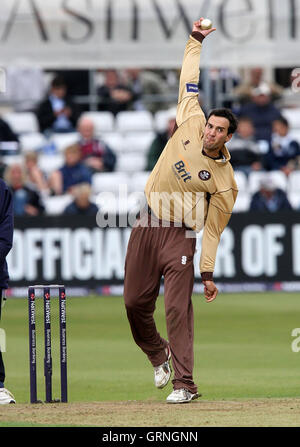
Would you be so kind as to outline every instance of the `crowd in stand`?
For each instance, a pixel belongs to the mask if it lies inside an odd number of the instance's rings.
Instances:
[[[12,163],[7,166],[0,157],[0,176],[5,179],[13,191],[15,215],[37,216],[45,213],[44,197],[72,194],[73,200],[65,209],[65,214],[76,214],[89,215],[97,213],[98,208],[91,200],[91,187],[93,175],[105,172],[113,172],[116,166],[117,156],[113,147],[104,142],[95,131],[95,125],[92,119],[83,115],[84,110],[77,105],[68,94],[68,87],[62,75],[57,75],[51,80],[50,87],[43,98],[28,109],[36,114],[40,131],[45,137],[46,141],[54,134],[65,134],[77,132],[78,139],[64,149],[64,164],[47,175],[39,165],[39,154],[46,150],[47,145],[40,147],[38,151],[25,151],[23,163]],[[297,139],[290,130],[290,124],[281,111],[288,107],[300,110],[299,93],[265,81],[262,68],[255,68],[250,71],[250,79],[246,82],[240,80],[232,91],[231,106],[239,119],[239,125],[236,133],[228,145],[234,170],[243,172],[247,177],[253,172],[282,171],[287,178],[293,171],[300,169],[300,157],[299,132]],[[169,83],[167,78],[149,70],[130,69],[124,72],[122,78],[116,70],[109,70],[101,73],[102,84],[98,87],[98,110],[110,112],[116,117],[120,111],[149,109],[153,114],[162,109],[167,109],[170,105],[161,99],[164,93],[174,87],[174,78]],[[264,180],[251,199],[250,210],[257,211],[273,211],[293,209],[285,193],[274,182]],[[149,146],[144,169],[149,172],[154,166],[172,132],[175,122],[176,107],[171,107],[166,114],[166,127],[161,131],[157,132]],[[0,143],[19,142],[19,137],[6,122],[4,114],[0,120]],[[148,94],[159,95],[159,100],[145,105],[142,98]],[[2,145],[2,154],[7,153]]]

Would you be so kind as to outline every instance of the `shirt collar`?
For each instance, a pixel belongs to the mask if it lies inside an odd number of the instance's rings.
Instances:
[[[203,155],[211,159],[217,163],[225,164],[226,163],[231,159],[230,153],[229,152],[225,145],[224,145],[222,149],[220,151],[220,156],[217,158],[210,157],[210,156],[206,154],[206,153],[203,148],[202,151]]]

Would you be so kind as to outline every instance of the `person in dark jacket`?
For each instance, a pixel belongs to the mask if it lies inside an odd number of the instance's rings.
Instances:
[[[265,156],[264,161],[265,169],[270,170],[282,170],[288,174],[290,173],[288,165],[292,165],[296,162],[296,158],[300,156],[300,148],[299,144],[292,136],[289,131],[289,124],[287,120],[282,116],[273,122],[273,132],[271,141],[268,152]]]
[[[66,215],[83,215],[87,216],[88,215],[92,216],[97,214],[98,208],[95,204],[90,201],[91,190],[91,186],[87,183],[83,183],[74,187],[73,192],[74,197],[74,201],[65,208],[64,213]]]
[[[237,130],[232,139],[228,142],[227,147],[230,151],[231,159],[230,161],[235,171],[236,170],[240,170],[245,172],[247,176],[252,170],[258,171],[262,169],[261,158],[259,150],[259,146],[254,137],[254,132],[255,132],[252,120],[247,117],[240,117]]]
[[[167,126],[164,132],[158,132],[154,138],[150,146],[147,156],[146,171],[152,171],[166,144],[169,139],[174,131],[174,127],[176,123],[176,110],[177,109],[173,108],[168,111]]]
[[[98,95],[99,99],[98,110],[103,111],[110,111],[115,115],[121,111],[125,111],[130,109],[134,100],[134,94],[128,85],[125,85],[119,78],[118,73],[114,70],[107,70],[105,73],[105,80],[103,85],[98,88]]]
[[[44,213],[44,206],[42,202],[42,199],[39,193],[31,184],[26,181],[26,175],[23,167],[19,164],[15,163],[7,167],[6,171],[4,176],[7,183],[10,187],[13,195],[13,199],[14,216],[36,216],[40,215]]]
[[[65,162],[63,166],[59,169],[51,173],[48,181],[50,189],[52,190],[55,195],[59,195],[68,193],[72,193],[73,187],[81,183],[87,183],[91,184],[92,179],[92,175],[90,169],[86,166],[85,166],[81,160],[81,152],[79,144],[74,144],[67,147],[64,152],[65,158]]]
[[[2,304],[5,298],[5,291],[8,287],[8,280],[9,278],[7,266],[6,257],[12,247],[13,235],[13,210],[12,195],[8,187],[4,181],[0,179],[0,320],[1,316]],[[1,349],[1,343],[0,345],[0,405],[2,404],[15,403],[15,397],[4,387],[5,375],[5,369]]]
[[[240,118],[240,116],[245,116],[249,117],[252,121],[254,125],[255,129],[255,137],[256,141],[264,140],[270,143],[272,131],[272,122],[280,117],[280,111],[274,105],[271,100],[271,90],[267,84],[261,84],[260,86],[252,90],[251,101],[242,107],[238,114]]]
[[[18,141],[18,137],[13,131],[7,122],[0,117],[0,142],[5,142]]]
[[[67,87],[62,77],[58,76],[52,80],[50,91],[47,98],[42,102],[40,104],[36,112],[41,132],[52,133],[50,132],[63,133],[71,132],[75,131],[77,121],[79,114],[77,108],[70,98],[67,97]]]
[[[11,128],[7,122],[0,117],[0,155],[9,155],[18,153],[19,149],[19,139],[18,137]],[[2,179],[6,165],[0,160],[0,176]]]
[[[262,180],[260,186],[260,190],[253,195],[250,206],[250,211],[269,212],[288,211],[293,210],[288,200],[286,193],[282,190],[276,187],[271,179],[265,178],[267,179]]]

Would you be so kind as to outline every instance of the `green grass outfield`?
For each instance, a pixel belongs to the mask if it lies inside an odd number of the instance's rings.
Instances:
[[[300,327],[300,296],[296,294],[273,293],[257,294],[237,294],[220,294],[214,303],[207,304],[202,296],[196,294],[193,298],[195,318],[195,363],[194,378],[205,400],[229,400],[236,399],[300,397],[300,353],[292,352],[292,329]],[[69,402],[121,401],[146,401],[163,402],[172,389],[170,384],[163,390],[157,390],[153,384],[153,369],[145,356],[137,347],[132,338],[126,316],[122,297],[90,297],[83,298],[69,298],[67,302],[67,330]],[[1,326],[6,331],[7,351],[4,355],[7,375],[6,387],[12,391],[18,403],[29,403],[28,324],[27,299],[9,299],[3,311]],[[53,377],[54,397],[59,397],[58,306],[57,299],[52,299],[53,354],[54,373]],[[38,337],[39,397],[44,399],[44,381],[42,367],[43,335],[42,312],[42,299],[37,304],[39,330]],[[159,331],[166,337],[163,298],[159,297],[155,317]]]

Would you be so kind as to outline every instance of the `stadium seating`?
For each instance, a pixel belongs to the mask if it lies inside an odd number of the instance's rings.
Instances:
[[[69,133],[56,133],[51,136],[50,140],[50,144],[53,143],[55,147],[54,146],[54,150],[56,150],[59,152],[63,152],[66,148],[67,147],[77,142],[79,138],[79,134],[76,132],[73,132]]]
[[[10,126],[15,133],[19,135],[25,133],[34,133],[39,132],[39,125],[35,114],[31,112],[13,113],[14,112],[5,114],[4,119]]]
[[[119,112],[116,118],[116,130],[123,133],[135,131],[153,131],[153,119],[152,114],[148,111],[122,111],[124,112]]]
[[[117,166],[116,170],[120,172],[133,173],[140,172],[138,171],[143,171],[145,167],[145,156],[142,152],[142,154],[136,153],[127,152],[129,153],[123,153],[119,154],[117,161]]]
[[[249,174],[248,183],[248,187],[251,194],[253,194],[259,190],[261,181],[263,180],[270,179],[273,181],[277,188],[279,188],[285,191],[287,190],[287,178],[285,174],[283,172],[279,171],[264,172],[262,171],[254,171],[256,172],[252,172]]]
[[[20,143],[21,151],[25,152],[28,151],[37,151],[44,147],[47,143],[47,141],[43,134],[36,132],[35,133],[21,134],[19,138]]]
[[[284,172],[280,171],[272,171],[267,174],[271,179],[276,187],[281,189],[286,192],[287,190],[287,177]]]
[[[13,164],[23,164],[24,161],[24,157],[21,155],[5,155],[7,156],[3,156],[1,159],[4,164],[9,166]]]
[[[105,172],[103,173],[97,173],[93,175],[92,180],[92,190],[94,194],[104,192],[108,192],[119,193],[119,185],[126,185],[128,191],[128,186],[129,180],[128,176],[122,172]]]
[[[91,111],[89,112],[84,112],[81,117],[86,117],[90,118],[93,122],[95,127],[95,132],[97,136],[101,136],[103,132],[113,132],[114,130],[115,123],[114,116],[111,112],[107,111],[101,112],[102,111],[96,112]]]
[[[50,215],[57,215],[62,214],[67,206],[72,202],[73,198],[71,195],[67,194],[59,196],[45,197],[43,201],[45,208],[46,213]]]
[[[239,192],[238,193],[237,199],[233,209],[233,212],[243,212],[248,210],[250,205],[251,197],[248,190],[248,186],[247,177],[245,173],[241,171],[235,171],[235,173],[234,173]]]
[[[292,206],[296,209],[300,209],[300,171],[294,171],[289,175],[288,182],[288,198]]]
[[[62,154],[41,154],[39,157],[38,161],[40,169],[48,176],[49,174],[63,166],[64,162],[64,158]]]
[[[167,127],[169,116],[170,118],[170,111],[168,110],[160,110],[155,113],[154,120],[154,127],[157,132],[161,132],[160,133],[165,131]]]
[[[281,110],[282,115],[288,120],[289,124],[291,129],[300,129],[300,108],[286,108]]]
[[[247,185],[247,177],[245,173],[237,170],[237,171],[234,172],[235,179],[238,187],[239,192],[244,192],[248,190]]]
[[[100,209],[102,213],[117,214],[136,213],[144,207],[144,195],[141,193],[129,194],[126,198],[120,196],[116,193],[110,192],[104,192],[103,194],[99,194],[98,196],[94,198],[94,201]]]
[[[250,205],[251,199],[251,198],[250,194],[246,191],[242,191],[240,192],[239,192],[234,206],[233,211],[235,213],[248,211]]]
[[[300,128],[298,129],[292,129],[290,133],[293,138],[300,144]]]
[[[128,152],[135,152],[145,154],[147,154],[150,146],[155,136],[155,132],[143,132],[139,133],[135,132],[130,132],[125,135],[123,139],[123,149],[125,153]]]
[[[123,152],[124,148],[124,139],[120,133],[115,132],[113,133],[106,133],[101,135],[101,139],[115,152],[118,157],[118,153]]]
[[[139,192],[143,192],[147,181],[149,177],[150,173],[151,172],[138,172],[132,176],[130,183],[130,191],[135,192],[135,191]]]
[[[110,191],[104,191],[100,194],[99,194],[93,198],[94,204],[95,202],[99,209],[102,213],[117,214],[118,212],[118,207],[119,201],[117,193]]]

